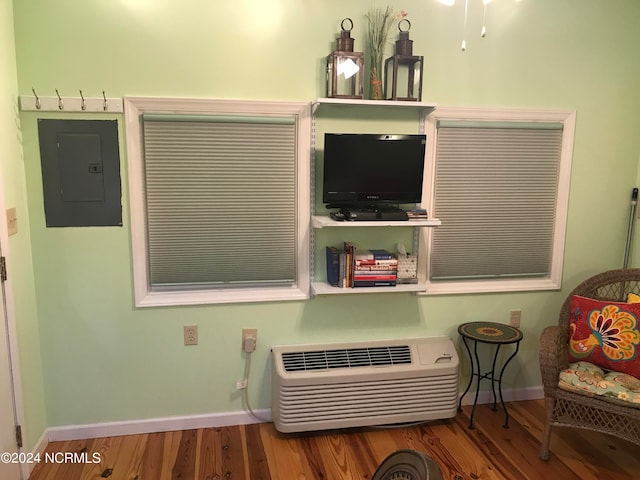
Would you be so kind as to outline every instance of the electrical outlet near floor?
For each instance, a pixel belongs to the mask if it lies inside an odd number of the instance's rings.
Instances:
[[[510,313],[510,317],[509,322],[510,326],[517,328],[521,327],[520,326],[521,316],[521,310],[511,310]]]
[[[184,325],[184,345],[188,346],[193,345],[198,345],[198,325]]]

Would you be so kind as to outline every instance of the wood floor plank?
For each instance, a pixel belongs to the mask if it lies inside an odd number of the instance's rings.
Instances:
[[[301,454],[301,461],[305,478],[316,480],[322,480],[326,479],[326,469],[323,462],[322,453],[318,443],[315,439],[319,435],[312,433],[307,433],[298,436],[298,443]]]
[[[239,427],[225,427],[220,429],[221,439],[221,464],[222,478],[233,479],[248,479],[248,473],[245,469],[245,453],[242,436]]]
[[[163,458],[164,444],[166,436],[165,432],[159,433],[152,433],[147,436],[146,448],[141,460],[141,478],[154,478],[158,479],[162,478],[163,466]]]
[[[197,429],[183,431],[178,448],[178,450],[172,470],[172,479],[176,479],[195,478],[196,465],[195,465],[197,446]]]
[[[244,424],[239,427],[240,439],[240,444],[242,448],[243,470],[245,473],[245,480],[250,480],[251,472],[251,468],[249,463],[247,442],[246,427]]]
[[[348,438],[345,439],[345,447],[347,450],[347,457],[353,459],[354,478],[368,478],[373,474],[380,463],[385,458],[378,455],[367,438],[367,434],[359,430],[353,430],[348,433]]]
[[[250,479],[255,480],[271,480],[270,472],[266,455],[261,438],[259,425],[255,424],[251,424],[244,427],[245,434],[248,464],[249,464]]]
[[[215,428],[208,428],[200,430],[198,438],[199,444],[197,450],[198,459],[197,462],[198,468],[196,478],[204,480],[212,480],[218,478],[222,478],[219,468],[221,466],[222,460],[219,436],[219,429]]]
[[[146,446],[148,434],[141,434],[139,435],[132,435],[124,436],[120,448],[116,462],[113,468],[113,472],[109,479],[112,480],[135,480],[139,479],[142,459]]]
[[[387,457],[398,449],[405,448],[403,443],[399,444],[395,441],[388,428],[370,428],[368,429],[364,429],[362,434],[366,441],[370,450],[377,460],[376,463],[376,467]]]
[[[88,464],[83,467],[80,480],[92,480],[100,477],[105,471],[114,468],[119,450],[124,437],[120,436],[118,437],[103,437],[94,439],[90,448],[90,454],[96,453],[99,454],[100,462],[95,464]]]
[[[173,467],[176,461],[182,436],[182,431],[172,431],[164,433],[164,437],[161,475],[158,480],[171,480],[173,472]]]
[[[260,434],[269,470],[273,479],[278,480],[305,480],[304,468],[301,460],[296,437],[288,436],[282,434],[276,431],[272,423],[260,424]]]
[[[352,480],[355,478],[360,478],[357,473],[357,467],[352,458],[349,457],[346,445],[348,439],[349,433],[333,432],[326,435],[319,435],[314,438],[318,445],[319,450],[324,459],[325,473],[325,478],[337,478],[345,480]]]

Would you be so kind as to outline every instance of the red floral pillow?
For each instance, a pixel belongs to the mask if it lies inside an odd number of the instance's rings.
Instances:
[[[570,334],[568,354],[569,361],[587,361],[608,370],[626,373],[640,379],[640,321],[640,304],[633,304],[601,301],[579,296],[573,296],[571,300],[570,327]]]

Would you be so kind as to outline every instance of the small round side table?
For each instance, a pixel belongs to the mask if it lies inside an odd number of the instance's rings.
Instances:
[[[493,399],[493,410],[497,411],[497,401],[495,387],[497,382],[500,400],[505,416],[504,428],[508,428],[509,415],[503,399],[501,386],[504,372],[508,364],[518,353],[520,342],[523,337],[522,331],[509,325],[491,322],[470,322],[459,325],[458,330],[468,353],[471,365],[471,373],[468,384],[459,400],[458,411],[461,411],[462,400],[469,390],[473,382],[474,377],[477,377],[477,384],[474,401],[470,417],[469,428],[473,429],[473,421],[479,393],[481,380],[486,379],[491,380]],[[491,370],[483,374],[478,355],[478,343],[496,345]],[[515,344],[515,350],[507,359],[502,366],[498,378],[496,378],[496,364],[501,345]],[[473,356],[468,342],[474,342]]]

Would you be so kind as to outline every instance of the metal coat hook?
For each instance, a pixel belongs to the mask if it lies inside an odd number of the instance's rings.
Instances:
[[[81,110],[85,111],[86,109],[86,102],[82,92],[82,90],[79,90],[80,95],[81,99]]]
[[[56,93],[58,97],[58,108],[59,110],[63,110],[64,108],[64,103],[59,93],[58,89],[55,89]]]
[[[105,92],[104,90],[102,91],[103,95],[103,110],[106,111],[107,111],[108,107],[107,99],[106,98]]]
[[[41,108],[41,102],[37,94],[36,93],[34,88],[32,88],[32,91],[34,95],[36,100],[35,101],[35,105],[36,109],[40,110]]]

